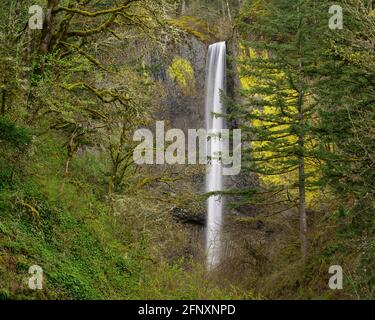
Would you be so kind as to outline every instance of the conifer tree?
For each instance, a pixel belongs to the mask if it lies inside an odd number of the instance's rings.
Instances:
[[[340,2],[343,8],[344,16],[344,28],[339,31],[332,31],[330,37],[330,46],[322,58],[324,62],[320,69],[321,80],[317,89],[317,98],[319,105],[320,121],[317,130],[317,138],[321,141],[320,154],[324,160],[324,170],[323,174],[324,182],[336,191],[341,199],[341,203],[352,210],[358,230],[363,230],[372,225],[373,229],[375,189],[374,185],[375,175],[374,137],[375,119],[374,113],[375,103],[374,97],[375,81],[375,53],[374,49],[375,37],[375,11],[374,2],[370,0],[349,0]]]
[[[323,45],[323,36],[328,28],[328,6],[316,1],[299,0],[295,1],[279,0],[263,1],[253,1],[243,12],[240,27],[242,32],[250,34],[250,40],[243,43],[244,53],[239,64],[243,86],[241,93],[242,100],[240,104],[231,103],[232,116],[240,121],[244,141],[249,144],[244,165],[248,171],[258,173],[265,183],[255,192],[258,196],[254,201],[259,203],[259,197],[268,200],[278,195],[278,201],[265,204],[270,209],[276,204],[286,210],[297,205],[300,219],[301,255],[306,259],[308,242],[307,237],[306,192],[316,184],[317,144],[310,130],[316,120],[316,105],[314,98],[315,75]],[[272,180],[268,177],[278,177]]]

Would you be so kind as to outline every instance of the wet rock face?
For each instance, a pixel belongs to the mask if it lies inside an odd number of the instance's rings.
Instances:
[[[160,69],[157,74],[157,78],[164,83],[166,94],[162,110],[158,112],[157,117],[161,120],[165,119],[170,122],[171,127],[181,129],[187,132],[187,129],[197,129],[205,127],[205,81],[206,65],[207,45],[192,36],[186,35],[181,43],[177,45],[170,46],[170,56],[168,60]],[[192,89],[185,93],[176,80],[171,78],[168,70],[172,63],[174,58],[181,58],[189,63],[193,71],[194,81],[188,80],[187,86]]]
[[[174,218],[181,222],[185,224],[198,225],[196,226],[204,227],[206,223],[206,221],[205,212],[204,212],[197,214],[192,213],[185,209],[175,207],[171,209],[171,212]]]

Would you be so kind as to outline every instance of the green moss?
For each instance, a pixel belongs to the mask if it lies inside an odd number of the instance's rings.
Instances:
[[[100,198],[100,192],[94,191],[104,180],[99,173],[105,174],[105,164],[102,159],[90,159],[85,167],[84,159],[74,159],[71,168],[71,177],[65,184],[64,193],[60,192],[63,176],[62,171],[65,155],[62,141],[55,137],[45,136],[35,142],[36,151],[27,168],[26,175],[22,174],[11,184],[6,184],[0,191],[0,277],[0,299],[156,299],[173,298],[178,299],[242,297],[245,296],[225,286],[221,287],[213,281],[207,281],[202,288],[201,283],[206,276],[202,267],[194,267],[188,272],[184,270],[183,265],[163,262],[149,263],[152,244],[143,236],[135,237],[131,235],[136,226],[119,223],[118,218],[112,214],[106,201]],[[33,291],[28,288],[29,268],[33,265],[39,265],[44,271],[44,290]],[[92,178],[96,171],[97,178]],[[79,184],[73,181],[79,180]]]
[[[168,69],[168,76],[176,82],[179,86],[182,91],[185,95],[194,95],[195,91],[195,78],[194,71],[189,61],[181,57],[175,57],[172,62]]]
[[[6,142],[16,147],[23,147],[29,145],[31,142],[31,135],[29,131],[25,128],[18,127],[7,119],[3,117],[0,117],[0,143],[2,142]]]
[[[107,239],[117,243],[112,234],[107,234],[105,230],[111,230],[105,226],[113,225],[113,217],[109,215],[92,215],[92,207],[104,208],[103,204],[88,190],[81,191],[71,184],[67,184],[64,194],[60,193],[62,175],[59,169],[65,156],[61,142],[48,138],[37,142],[38,149],[33,160],[34,164],[28,168],[28,175],[16,183],[0,191],[0,255],[1,259],[0,278],[5,280],[0,282],[1,298],[54,299],[125,299],[130,289],[127,281],[128,271],[123,267],[118,268],[117,265],[125,264],[123,257],[130,250],[120,243],[114,246]],[[28,268],[35,264],[41,266],[45,272],[46,284],[45,289],[41,292],[30,291],[27,286]],[[37,216],[33,215],[30,207],[39,212]],[[105,239],[99,235],[105,234]]]
[[[215,35],[216,31],[209,26],[208,23],[195,17],[189,16],[183,16],[177,19],[172,19],[168,20],[169,24],[178,28],[197,38],[199,40],[203,42],[212,42],[217,40]]]

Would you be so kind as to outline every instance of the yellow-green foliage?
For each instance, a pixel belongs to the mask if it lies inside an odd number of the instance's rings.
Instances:
[[[277,155],[268,150],[264,151],[267,147],[268,141],[253,141],[252,146],[253,156],[260,159],[270,159],[264,162],[264,166],[269,169],[275,169],[279,168],[281,162],[287,159],[279,158],[271,159]],[[260,175],[261,180],[267,185],[278,185],[291,186],[289,191],[292,195],[297,196],[292,186],[298,179],[298,169],[293,171],[278,175]],[[263,116],[277,116],[283,122],[287,123],[288,119],[283,115],[281,110],[275,106],[280,98],[279,94],[275,94],[259,97],[268,103],[261,109],[250,111],[260,117]],[[257,119],[251,121],[252,126],[257,127],[270,126],[269,131],[274,133],[273,138],[280,138],[284,136],[286,131],[293,132],[291,125],[287,125],[283,124],[277,125],[273,123]],[[241,77],[241,84],[244,89],[248,89],[251,93],[253,87],[262,87],[267,88],[267,81],[250,75]],[[298,116],[294,97],[298,94],[290,89],[281,89],[284,97],[292,97],[288,99],[285,98],[285,111],[289,114]],[[256,52],[255,49],[242,47],[240,59],[257,59],[260,57],[263,59],[268,59],[268,52]],[[313,173],[314,181],[319,180],[319,175],[317,171],[317,163],[307,157],[305,160],[307,176]],[[306,195],[308,204],[313,205],[316,201],[320,193],[315,190],[308,190]],[[287,81],[286,76],[282,71],[274,73],[274,80],[281,84],[280,87],[283,88],[288,87],[284,85]],[[298,139],[297,135],[291,134],[285,138],[285,145],[296,143]],[[280,144],[280,149],[284,146]],[[313,145],[314,141],[309,144]],[[253,94],[256,96],[260,94]]]
[[[180,88],[182,92],[186,95],[193,95],[195,92],[195,78],[194,71],[189,61],[181,57],[176,56],[173,60],[171,64],[168,69],[168,76],[176,82]]]

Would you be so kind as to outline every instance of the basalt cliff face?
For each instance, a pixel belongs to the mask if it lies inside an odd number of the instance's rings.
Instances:
[[[207,45],[191,35],[185,35],[181,41],[168,47],[169,54],[167,59],[156,74],[156,77],[163,82],[165,90],[165,96],[162,110],[158,111],[157,118],[168,121],[172,128],[178,128],[183,130],[204,128],[204,104],[205,80]],[[158,59],[156,56],[152,59]]]

